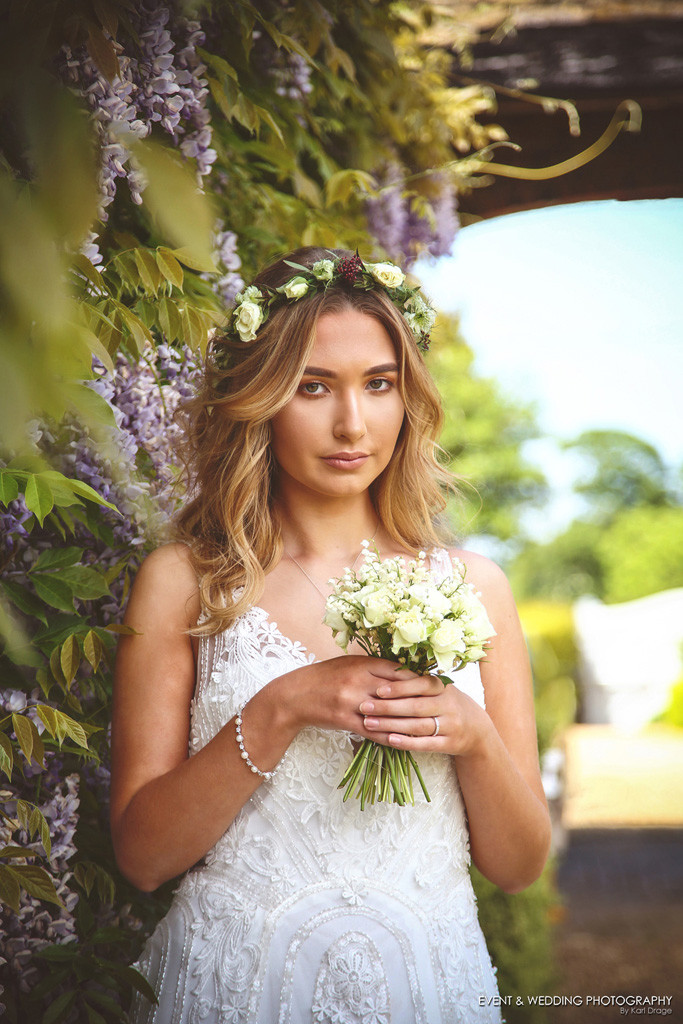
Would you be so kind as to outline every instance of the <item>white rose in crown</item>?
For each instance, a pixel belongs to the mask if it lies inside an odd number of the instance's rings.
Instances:
[[[258,304],[250,300],[246,299],[241,302],[236,308],[233,313],[236,328],[242,341],[246,343],[253,340],[256,336],[258,330],[264,319],[263,310]]]
[[[292,299],[300,299],[309,291],[309,285],[305,278],[298,276],[289,280],[281,289],[287,298]]]
[[[386,288],[396,288],[401,286],[405,279],[405,274],[401,271],[399,267],[389,263],[379,263],[370,266],[369,268],[373,278]]]
[[[328,259],[324,259],[313,264],[311,271],[317,280],[328,281],[332,281],[334,274],[334,263]]]

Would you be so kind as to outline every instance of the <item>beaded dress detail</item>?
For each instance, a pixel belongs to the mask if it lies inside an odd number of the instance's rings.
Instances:
[[[203,861],[182,878],[169,911],[148,941],[137,965],[158,994],[157,1007],[138,995],[130,1017],[137,1024],[499,1024],[495,976],[478,921],[469,874],[469,843],[465,811],[452,758],[436,754],[417,755],[432,802],[427,804],[418,788],[414,807],[380,803],[361,809],[355,798],[344,804],[337,786],[353,754],[350,734],[308,727],[299,733],[272,779],[261,785]],[[190,751],[195,754],[269,681],[315,660],[301,644],[284,636],[262,608],[253,606],[221,635],[201,639],[197,684],[192,706]],[[455,684],[483,707],[484,695],[478,665],[472,664],[455,674]],[[430,554],[431,572],[440,580],[452,571],[447,551]]]

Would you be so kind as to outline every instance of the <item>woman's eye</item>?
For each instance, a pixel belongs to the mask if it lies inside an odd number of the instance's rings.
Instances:
[[[385,378],[375,378],[368,382],[368,386],[370,390],[379,391],[383,391],[388,390],[391,386],[391,382]]]
[[[302,384],[300,389],[304,394],[313,395],[321,394],[324,386],[321,382],[313,381]]]

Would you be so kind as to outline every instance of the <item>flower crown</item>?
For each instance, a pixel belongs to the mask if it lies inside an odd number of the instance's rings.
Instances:
[[[382,289],[401,313],[414,335],[418,348],[424,352],[428,350],[431,330],[436,318],[436,312],[420,293],[419,287],[411,288],[406,285],[404,272],[392,263],[364,263],[357,252],[353,257],[341,257],[330,252],[331,258],[319,260],[310,267],[284,260],[297,273],[281,286],[277,288],[249,286],[236,296],[234,309],[225,332],[228,338],[247,343],[253,341],[274,307],[320,292],[324,292],[331,286],[340,284],[365,291]]]

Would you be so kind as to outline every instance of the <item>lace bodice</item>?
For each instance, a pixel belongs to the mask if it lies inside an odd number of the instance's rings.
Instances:
[[[479,926],[468,871],[469,858],[466,816],[452,759],[441,754],[420,755],[421,770],[432,799],[428,804],[418,792],[414,807],[380,803],[361,809],[357,800],[343,801],[337,786],[353,754],[351,734],[307,727],[293,741],[273,778],[262,784],[200,865],[184,876],[170,911],[149,942],[140,965],[161,994],[157,1011],[138,1000],[133,1020],[162,1024],[312,1022],[319,1024],[448,1024],[498,1021],[495,1010],[479,1006],[479,995],[496,995],[495,982]],[[200,750],[259,689],[278,676],[315,660],[300,643],[283,635],[262,608],[253,607],[222,634],[201,640],[196,691],[192,704],[190,753]],[[456,684],[483,705],[484,695],[476,664],[456,673]],[[432,555],[432,571],[441,578],[450,568],[447,552]]]

